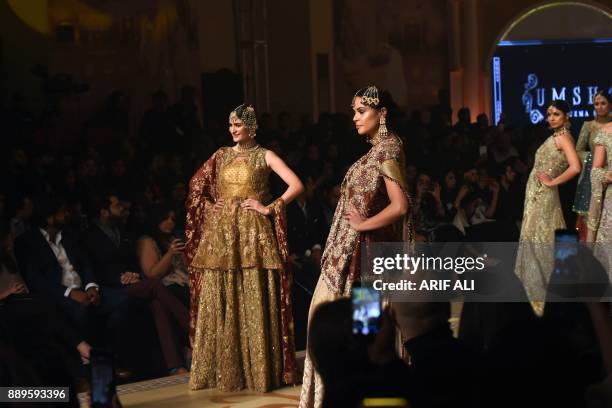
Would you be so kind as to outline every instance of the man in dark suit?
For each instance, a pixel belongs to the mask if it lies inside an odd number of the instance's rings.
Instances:
[[[99,195],[93,202],[93,217],[91,225],[84,235],[84,244],[89,258],[92,262],[95,279],[102,284],[120,291],[132,299],[146,302],[153,315],[159,340],[168,370],[172,373],[186,372],[186,363],[179,353],[171,317],[177,322],[184,331],[185,343],[188,330],[188,310],[163,284],[161,280],[151,279],[142,279],[138,273],[131,271],[136,270],[135,249],[126,234],[122,234],[121,228],[127,209],[116,193],[108,191]]]
[[[310,250],[314,245],[324,246],[327,232],[322,208],[317,202],[308,198],[305,192],[297,197],[295,201],[289,204],[287,208],[288,230],[288,240],[290,252],[304,257],[305,250]]]
[[[83,237],[83,245],[92,264],[94,277],[100,284],[112,287],[119,288],[126,284],[134,283],[139,280],[139,274],[135,272],[136,268],[135,249],[127,234],[122,233],[123,220],[126,214],[127,208],[115,192],[104,192],[93,200],[92,207],[92,217],[90,225]]]
[[[46,198],[37,203],[36,227],[23,236],[21,255],[28,258],[20,260],[25,266],[25,278],[31,290],[47,298],[58,306],[85,339],[96,345],[102,341],[97,335],[97,319],[101,317],[105,318],[110,329],[101,333],[117,332],[124,320],[127,296],[122,291],[99,284],[94,277],[89,261],[80,246],[78,237],[69,230],[64,228],[68,215],[61,199],[55,198]]]

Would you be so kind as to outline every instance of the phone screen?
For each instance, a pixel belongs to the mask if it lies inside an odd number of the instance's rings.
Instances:
[[[106,351],[97,349],[92,349],[91,354],[91,406],[94,408],[99,408],[112,407],[112,400],[116,392],[115,385],[115,381],[112,354]]]
[[[381,296],[380,292],[372,288],[360,287],[354,287],[352,291],[352,309],[353,317],[352,328],[353,334],[365,336],[375,335],[379,330],[379,325],[381,314]]]
[[[561,229],[555,231],[555,267],[554,272],[561,275],[568,276],[571,272],[566,261],[569,257],[577,255],[578,250],[578,235],[576,231],[569,229]]]

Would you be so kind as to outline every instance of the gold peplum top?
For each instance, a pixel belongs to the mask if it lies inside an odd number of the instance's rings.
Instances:
[[[229,147],[225,148],[218,166],[217,187],[218,197],[224,200],[223,207],[215,212],[211,207],[206,210],[202,236],[192,262],[191,267],[216,270],[225,270],[247,268],[280,269],[282,265],[274,232],[269,218],[253,210],[241,208],[241,203],[248,198],[255,199],[265,204],[269,200],[268,181],[270,170],[265,160],[265,149],[257,146],[245,152],[241,152]]]

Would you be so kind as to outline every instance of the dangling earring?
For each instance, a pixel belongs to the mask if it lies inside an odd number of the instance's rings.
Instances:
[[[569,119],[567,119],[564,123],[564,128],[566,129],[570,129],[571,127],[571,123]]]
[[[387,136],[388,132],[386,125],[386,120],[385,116],[381,116],[380,118],[378,134],[383,137]]]

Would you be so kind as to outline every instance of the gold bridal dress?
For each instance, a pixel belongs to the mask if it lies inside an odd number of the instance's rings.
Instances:
[[[291,297],[291,274],[287,266],[286,224],[282,199],[276,200],[271,206],[271,218],[239,205],[248,197],[265,203],[269,200],[268,187],[269,168],[265,161],[265,148],[255,145],[248,149],[221,148],[199,169],[190,181],[190,191],[187,202],[186,254],[189,263],[191,304],[190,323],[190,335],[193,351],[190,385],[191,390],[215,387],[223,391],[234,391],[246,388],[260,392],[265,392],[285,384],[297,383]],[[213,210],[214,202],[219,198],[224,200],[222,209]]]
[[[309,311],[309,318],[318,305],[324,302],[334,300],[342,296],[350,296],[353,283],[360,280],[361,243],[377,242],[412,241],[412,228],[408,214],[396,223],[373,231],[357,232],[351,228],[348,222],[343,216],[352,206],[364,217],[371,217],[383,210],[390,203],[384,179],[388,179],[398,184],[408,198],[404,176],[405,168],[402,143],[396,135],[389,134],[384,136],[378,135],[370,139],[373,148],[349,168],[341,186],[341,195],[335,212],[323,255],[321,274],[315,289]],[[321,407],[323,399],[323,385],[320,377],[313,366],[308,353],[304,365],[304,373],[299,408]]]

